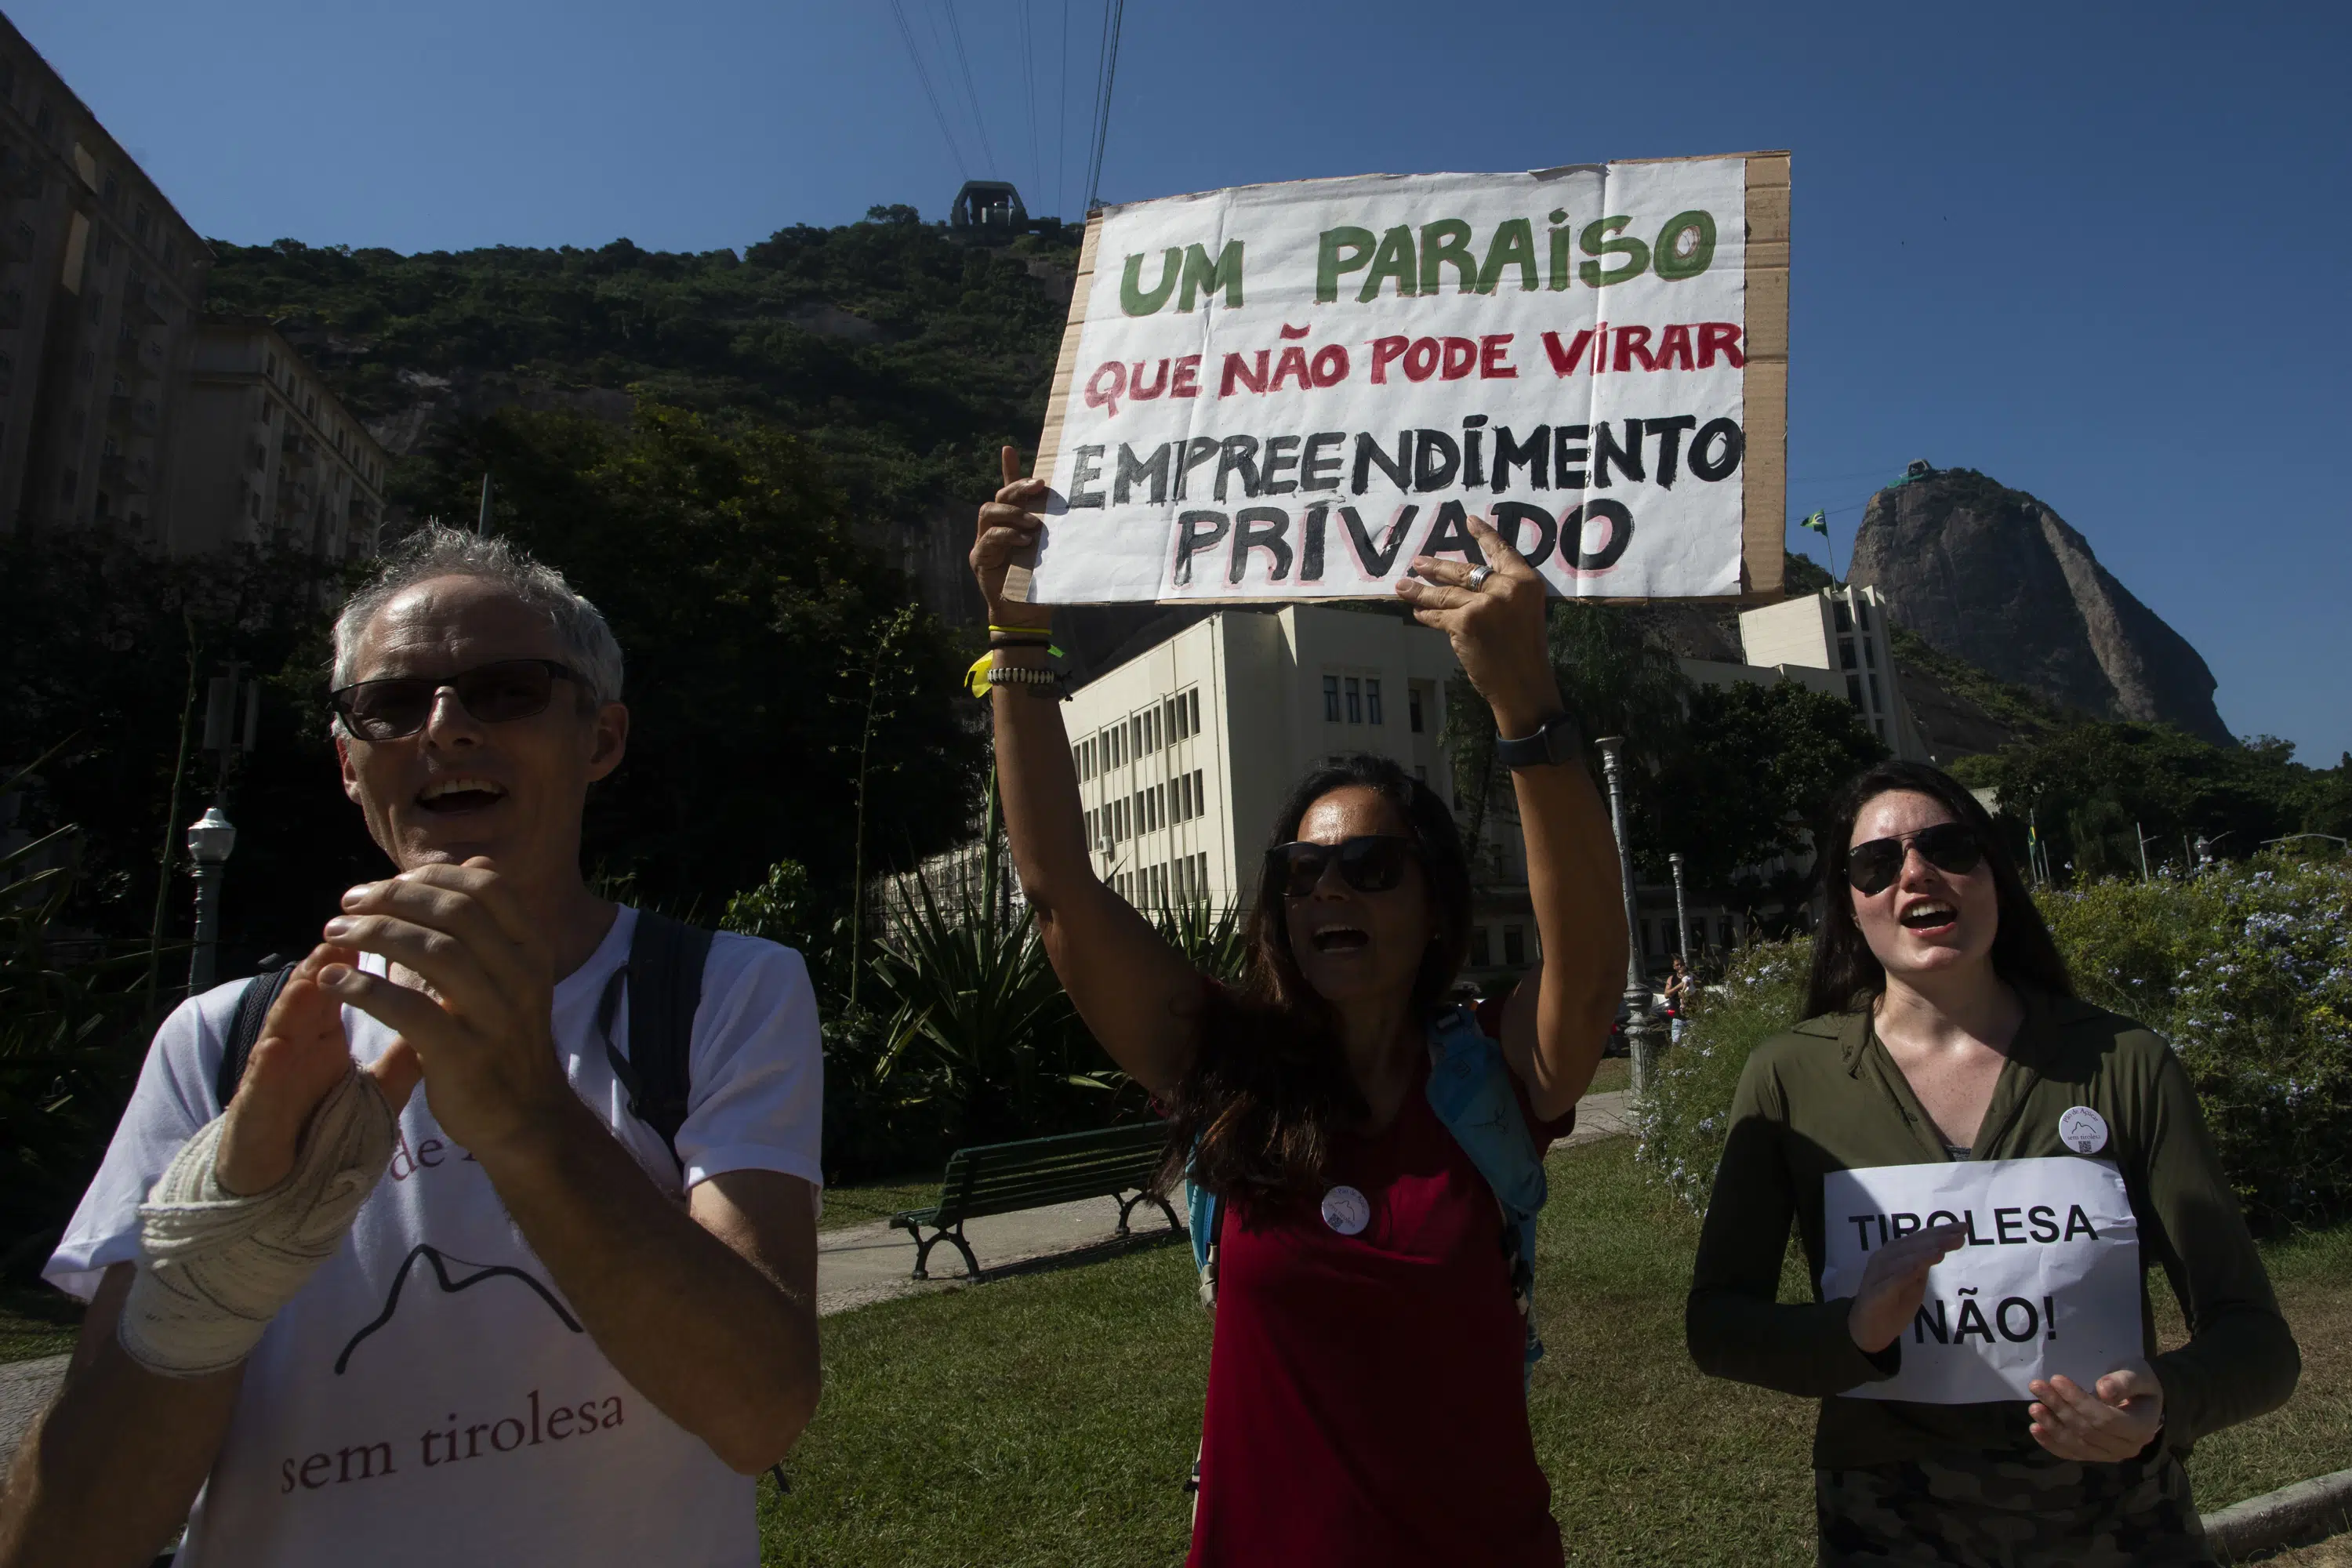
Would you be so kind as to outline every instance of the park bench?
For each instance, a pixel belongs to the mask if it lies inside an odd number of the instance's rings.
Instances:
[[[1167,1198],[1150,1190],[1167,1152],[1167,1128],[1164,1122],[1150,1121],[1104,1130],[958,1149],[945,1165],[939,1202],[931,1207],[897,1213],[888,1226],[908,1230],[919,1246],[912,1278],[928,1279],[927,1262],[930,1248],[944,1239],[960,1250],[971,1276],[980,1273],[976,1259],[961,1231],[966,1219],[1017,1212],[1102,1195],[1121,1199],[1117,1237],[1127,1237],[1131,1209],[1147,1201],[1158,1205],[1176,1231],[1182,1227]]]

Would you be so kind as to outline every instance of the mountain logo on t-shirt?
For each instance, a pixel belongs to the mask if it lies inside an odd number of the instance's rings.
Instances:
[[[567,1330],[577,1334],[585,1331],[548,1287],[525,1270],[509,1266],[480,1264],[446,1255],[428,1243],[415,1245],[395,1272],[382,1311],[351,1338],[334,1363],[333,1373],[342,1375],[362,1342],[392,1321],[413,1267],[421,1258],[428,1262],[443,1294],[455,1294],[493,1279],[509,1278],[520,1281],[545,1304]],[[473,1271],[453,1279],[449,1266],[452,1262]]]

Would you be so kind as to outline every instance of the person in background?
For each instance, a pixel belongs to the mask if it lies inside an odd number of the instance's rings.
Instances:
[[[1695,982],[1681,954],[1676,952],[1672,958],[1670,973],[1661,992],[1671,1020],[1670,1043],[1678,1044],[1684,1034],[1690,998],[1695,987]]]
[[[1813,1449],[1820,1562],[1833,1565],[1894,1563],[2050,1568],[2084,1564],[2210,1564],[2181,1459],[2202,1436],[2279,1406],[2295,1387],[2299,1355],[2206,1134],[2188,1076],[2164,1041],[2144,1027],[2075,998],[2066,967],[1983,807],[1950,776],[1925,764],[1888,761],[1864,771],[1846,787],[1821,839],[1827,906],[1815,942],[1806,1021],[1758,1047],[1744,1068],[1699,1246],[1685,1317],[1689,1351],[1702,1371],[1821,1400]],[[1958,1225],[1916,1231],[1872,1250],[1852,1296],[1822,1300],[1825,1171],[1977,1160],[2027,1160],[2092,1152],[2116,1163],[2128,1194],[2144,1261],[2162,1266],[2190,1329],[2185,1346],[2160,1351],[2142,1278],[2140,1343],[2119,1351],[2113,1369],[2087,1389],[2063,1376],[2032,1383],[2032,1399],[1947,1405],[1845,1396],[1898,1373],[1931,1268],[1969,1237]],[[1780,1303],[1776,1289],[1792,1222],[1815,1286],[1811,1303]]]
[[[162,1026],[105,1159],[45,1273],[91,1305],[61,1394],[19,1449],[0,1510],[0,1564],[147,1565],[188,1521],[179,1567],[546,1563],[751,1568],[759,1562],[753,1488],[811,1418],[820,1390],[814,1289],[822,1070],[814,996],[799,954],[755,938],[719,932],[672,1024],[690,1086],[675,1129],[656,1130],[639,1108],[637,931],[655,917],[596,897],[581,877],[581,816],[590,786],[620,765],[628,736],[620,648],[601,615],[556,573],[498,542],[436,526],[410,538],[347,604],[334,627],[334,729],[343,788],[391,862],[391,875],[354,887],[259,1024],[247,1068],[221,1093],[222,1063],[253,980],[187,1000]]]
[[[1515,1142],[1535,1194],[1511,1194],[1506,1215],[1541,1206],[1541,1147],[1569,1126],[1605,1043],[1626,963],[1626,935],[1610,823],[1549,664],[1545,584],[1490,527],[1470,522],[1484,564],[1418,557],[1397,592],[1421,623],[1445,630],[1466,674],[1493,708],[1518,804],[1542,961],[1508,997],[1472,1013],[1442,1005],[1467,952],[1471,887],[1450,810],[1391,760],[1358,754],[1316,767],[1278,810],[1250,917],[1251,978],[1239,991],[1211,984],[1093,871],[1071,751],[1047,664],[1050,611],[1005,598],[1006,569],[1037,540],[1045,484],[1024,479],[1005,448],[1003,489],[981,510],[971,562],[992,618],[991,679],[1000,784],[1013,854],[1053,965],[1089,1028],[1120,1067],[1172,1110],[1171,1154],[1222,1216],[1209,1223],[1215,1318],[1191,1562],[1195,1564],[1481,1564],[1483,1568],[1552,1568],[1563,1553],[1528,1424],[1522,1227],[1497,1224],[1498,1191],[1435,1102],[1454,1062],[1483,1063],[1486,1131]]]

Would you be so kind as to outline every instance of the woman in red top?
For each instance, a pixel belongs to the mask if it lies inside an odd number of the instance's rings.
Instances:
[[[1020,877],[1053,963],[1086,1023],[1122,1068],[1173,1110],[1172,1160],[1223,1201],[1219,1288],[1192,1560],[1195,1565],[1477,1563],[1488,1568],[1549,1568],[1563,1560],[1546,1482],[1533,1453],[1522,1386],[1525,1325],[1513,1300],[1496,1199],[1429,1104],[1430,1026],[1467,952],[1470,882],[1453,818],[1439,798],[1385,757],[1339,758],[1312,773],[1280,811],[1250,922],[1251,979],[1239,994],[1211,985],[1092,871],[1071,752],[1051,686],[1019,685],[1017,674],[992,693],[1001,796]],[[1542,957],[1538,969],[1480,1022],[1500,1043],[1538,1147],[1569,1121],[1605,1045],[1627,958],[1618,868],[1607,817],[1560,700],[1546,647],[1544,583],[1496,531],[1471,520],[1488,568],[1419,556],[1396,589],[1422,624],[1442,629],[1495,715],[1513,773]],[[981,511],[972,563],[991,615],[994,665],[1007,674],[1045,665],[1047,609],[1003,600],[1006,566],[1035,542],[1044,483],[1024,479],[1006,447],[1003,489]]]

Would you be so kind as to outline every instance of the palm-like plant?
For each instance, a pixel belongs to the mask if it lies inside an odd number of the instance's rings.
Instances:
[[[69,851],[80,829],[67,825],[0,856],[0,1271],[51,1239],[103,1146],[139,1061],[135,1048],[142,1009],[134,988],[149,960],[145,950],[71,965],[61,963],[50,942],[75,884]],[[63,749],[58,748],[0,781],[0,799],[16,792]]]
[[[980,879],[958,878],[945,897],[920,870],[899,881],[901,913],[877,945],[874,974],[894,1010],[878,1076],[888,1080],[908,1073],[929,1080],[931,1093],[944,1101],[950,1131],[964,1141],[1059,1132],[1100,1118],[1079,1091],[1119,1088],[1086,1070],[1090,1047],[1050,963],[1026,905],[1008,913],[998,906],[1004,870],[992,778],[988,794]]]

